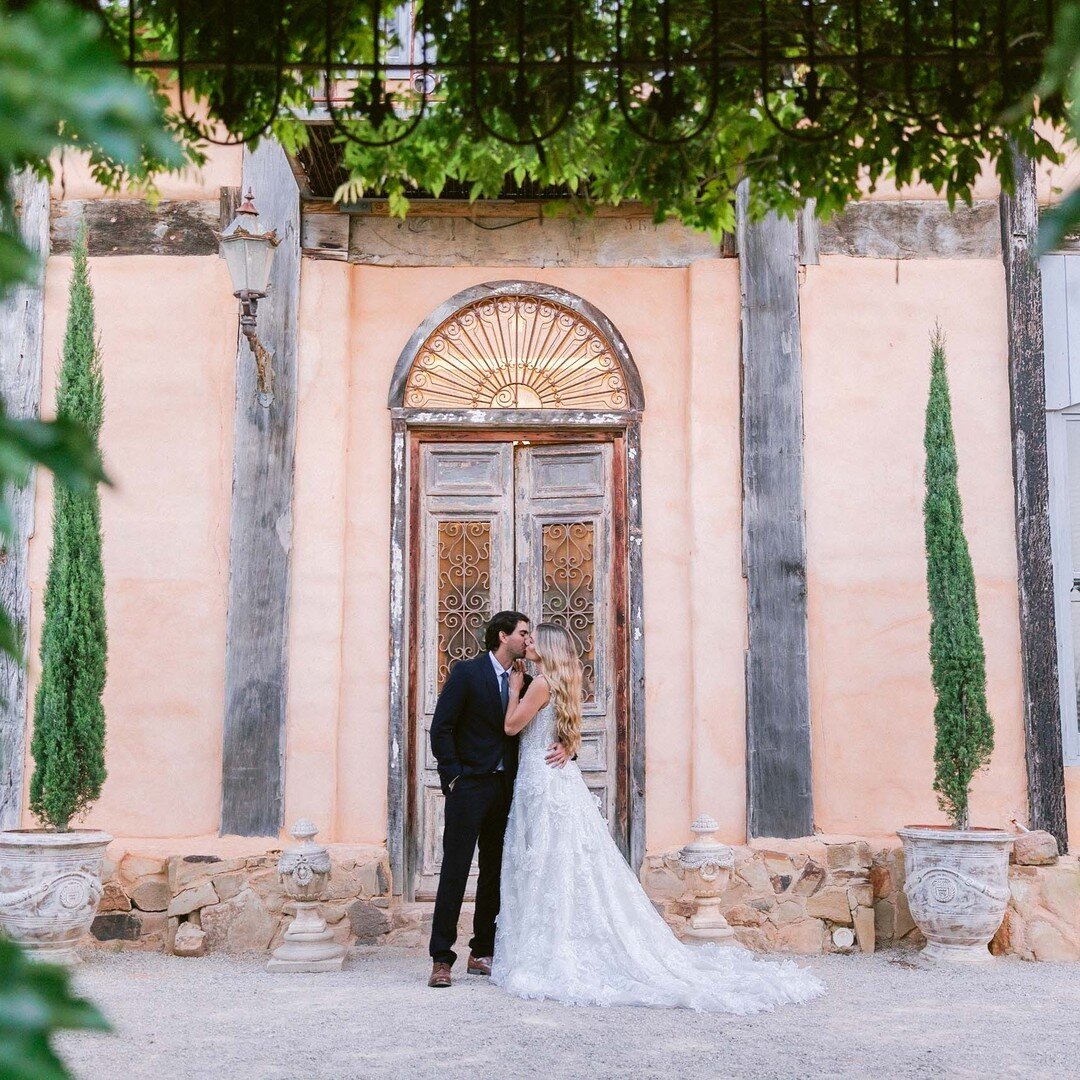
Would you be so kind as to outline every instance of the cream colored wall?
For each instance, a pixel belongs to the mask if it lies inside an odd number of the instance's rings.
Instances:
[[[825,832],[889,833],[902,824],[942,821],[932,792],[933,738],[922,512],[923,426],[929,376],[929,333],[938,318],[946,335],[965,524],[975,570],[987,661],[989,706],[996,725],[996,747],[989,770],[975,779],[972,798],[973,823],[999,826],[1027,815],[1014,531],[1004,281],[1000,261],[893,261],[824,257],[820,266],[808,267],[802,292],[809,626],[816,825]]]
[[[109,643],[108,681],[105,694],[108,781],[87,821],[121,836],[187,836],[216,831],[219,822],[226,593],[228,564],[236,313],[224,264],[216,258],[133,257],[90,260],[106,390],[103,454],[114,488],[102,490],[103,551]],[[39,676],[38,648],[51,528],[51,478],[38,473],[36,531],[30,550],[31,614],[30,701]],[[53,413],[55,377],[65,327],[70,258],[50,258],[46,273],[43,413]]]

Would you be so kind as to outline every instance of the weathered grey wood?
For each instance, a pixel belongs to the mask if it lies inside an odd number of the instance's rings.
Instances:
[[[820,221],[816,214],[816,199],[809,199],[798,216],[799,264],[804,265],[816,265],[820,263],[819,243]]]
[[[219,208],[218,231],[224,231],[233,220],[242,201],[242,189],[238,186],[222,186],[219,190]]]
[[[219,204],[217,200],[161,201],[154,207],[145,199],[106,198],[95,200],[53,200],[51,234],[52,250],[56,255],[69,253],[82,221],[86,221],[89,228],[88,243],[90,257],[146,254],[192,256],[218,255],[218,242],[214,232],[219,228]]]
[[[798,231],[796,222],[771,215],[758,222],[748,221],[746,186],[739,189],[738,214],[742,316],[743,557],[747,582],[748,646],[746,657],[747,817],[748,836],[800,837],[813,833],[806,590],[806,557],[803,488],[803,433],[798,275]]]
[[[959,203],[952,211],[945,200],[866,200],[850,204],[843,212],[819,224],[819,253],[891,259],[996,258],[1001,250],[998,208],[995,200],[976,200],[971,207]]]
[[[245,149],[243,165],[244,188],[251,187],[262,222],[276,229],[281,240],[273,263],[269,296],[258,304],[258,336],[273,355],[273,403],[264,408],[256,398],[256,364],[245,338],[238,344],[226,654],[221,833],[277,836],[283,818],[283,777],[296,414],[297,327],[300,279],[299,193],[283,148],[264,139],[253,153]]]
[[[408,777],[407,671],[408,609],[406,601],[408,536],[408,433],[405,421],[396,419],[392,423],[390,618],[389,739],[388,783],[388,849],[394,893],[401,896],[406,888],[406,832],[408,805],[407,791]]]
[[[0,399],[8,416],[23,418],[37,417],[40,408],[44,310],[42,275],[36,281],[15,287],[0,304]],[[0,828],[17,828],[20,822],[27,713],[26,667],[0,654]],[[27,571],[28,545],[34,530],[34,479],[25,486],[5,492],[14,520],[14,538],[8,546],[0,545],[0,604],[25,638],[29,635],[30,593]],[[10,190],[23,241],[39,260],[42,274],[49,249],[49,184],[26,171],[12,178]]]
[[[630,706],[628,739],[630,776],[628,798],[630,865],[635,873],[639,873],[645,856],[646,819],[645,800],[645,747],[646,739],[644,621],[643,530],[641,442],[640,433],[640,420],[635,419],[626,424],[627,472],[628,585],[630,614],[629,671],[628,675]]]
[[[301,242],[303,254],[309,257],[345,261],[349,256],[349,237],[351,216],[345,213],[317,213],[305,212],[302,217],[302,235]]]
[[[1052,832],[1063,852],[1067,850],[1067,832],[1055,624],[1053,566],[1051,545],[1045,399],[1043,310],[1040,271],[1033,254],[1038,232],[1038,210],[1034,162],[1016,155],[1017,190],[1014,195],[1001,197],[1000,221],[1006,281],[1009,336],[1009,366],[1019,588],[1020,627],[1030,826]]]
[[[545,218],[535,215],[506,219],[430,216],[413,211],[405,219],[363,215],[337,215],[345,221],[328,221],[325,212],[304,215],[304,249],[306,255],[341,259],[342,229],[348,225],[347,258],[354,263],[387,266],[637,266],[682,267],[699,260],[723,257],[723,250],[706,236],[672,220],[659,225],[646,218]]]

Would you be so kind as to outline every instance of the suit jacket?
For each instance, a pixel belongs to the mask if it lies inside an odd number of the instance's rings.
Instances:
[[[451,783],[460,776],[485,775],[494,772],[501,758],[510,777],[516,775],[518,758],[518,736],[505,736],[504,727],[505,717],[499,684],[489,653],[485,651],[473,659],[460,661],[453,666],[438,699],[430,730],[431,747],[436,759],[443,793],[448,794]],[[526,675],[525,688],[532,681]]]

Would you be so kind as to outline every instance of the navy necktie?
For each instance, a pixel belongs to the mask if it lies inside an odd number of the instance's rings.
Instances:
[[[508,706],[509,700],[509,672],[503,671],[500,676],[501,682],[501,696],[504,714]]]

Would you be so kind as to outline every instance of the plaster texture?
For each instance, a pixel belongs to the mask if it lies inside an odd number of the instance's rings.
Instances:
[[[742,575],[738,265],[730,258],[679,268],[390,268],[305,260],[302,273],[284,820],[310,816],[330,843],[384,845],[387,829],[390,418],[385,399],[396,358],[418,324],[448,296],[483,281],[523,276],[569,289],[599,307],[623,333],[639,367],[647,399],[642,431],[646,664],[646,845],[655,854],[680,845],[695,814],[710,812],[728,844],[745,840],[745,583]],[[940,820],[931,788],[933,735],[921,511],[923,414],[928,384],[928,334],[939,318],[947,336],[965,517],[977,578],[997,745],[990,768],[974,781],[973,822],[1000,826],[1027,814],[1002,267],[996,259],[890,261],[828,256],[801,272],[811,708],[816,825],[825,832],[884,838],[905,823]],[[195,849],[219,828],[224,645],[228,563],[236,311],[223,262],[213,257],[119,256],[91,260],[108,396],[103,446],[115,486],[102,497],[111,657],[107,692],[109,780],[87,823],[118,835],[172,845],[168,855]],[[45,401],[49,412],[65,318],[69,259],[53,257],[46,272]],[[37,532],[31,545],[32,623],[30,698],[36,682],[42,594],[48,558],[51,481],[38,476]],[[201,176],[162,183],[167,198],[216,197],[217,184],[239,182],[239,154],[216,152]],[[1080,844],[1080,767],[1066,769],[1071,833]],[[68,197],[93,197],[70,156],[63,172]]]

